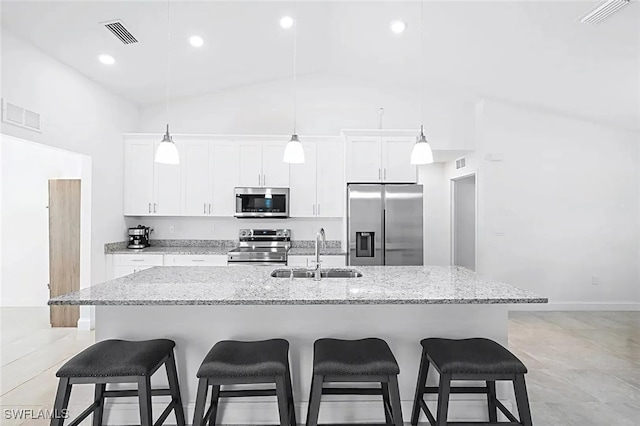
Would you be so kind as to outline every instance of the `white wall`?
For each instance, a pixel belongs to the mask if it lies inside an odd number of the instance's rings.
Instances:
[[[1,141],[2,163],[0,181],[3,208],[0,226],[3,230],[0,245],[4,254],[0,275],[4,285],[0,287],[0,306],[45,306],[49,296],[47,285],[49,281],[48,211],[48,179],[81,179],[82,190],[81,211],[81,238],[80,286],[85,287],[90,285],[90,216],[90,168],[86,169],[88,157],[48,146],[30,142],[2,134]]]
[[[424,265],[450,265],[450,259],[449,208],[447,191],[448,179],[445,173],[445,163],[435,163],[418,167],[418,183],[423,184],[423,217]]]
[[[484,102],[478,107],[479,121],[476,153],[468,158],[468,168],[455,172],[451,163],[447,165],[449,177],[477,170],[478,200],[478,272],[498,278],[549,297],[550,301],[568,306],[576,303],[591,306],[606,304],[616,307],[640,301],[638,261],[639,251],[639,135],[583,121],[495,102]],[[592,285],[592,276],[598,277],[599,285]]]
[[[476,227],[475,223],[476,219],[476,194],[475,175],[457,179],[453,183],[453,196],[454,202],[452,206],[453,214],[453,227],[452,231],[454,240],[453,264],[475,270],[475,241]]]
[[[105,277],[104,244],[108,242],[121,241],[126,234],[126,226],[123,214],[123,147],[121,133],[134,131],[138,117],[138,109],[129,102],[112,94],[97,84],[47,55],[3,28],[2,33],[2,95],[7,101],[27,108],[41,114],[42,133],[31,132],[3,122],[1,128],[2,133],[87,155],[92,159],[91,234],[91,283],[102,282]]]

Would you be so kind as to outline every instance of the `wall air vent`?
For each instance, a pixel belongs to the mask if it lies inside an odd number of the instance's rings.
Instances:
[[[600,23],[608,18],[630,3],[630,0],[607,0],[600,3],[583,15],[579,17],[580,22],[582,23],[595,25]]]
[[[461,158],[456,160],[455,165],[456,163],[456,169],[460,169],[465,167],[466,165],[466,158],[464,157]]]
[[[3,98],[2,103],[2,121],[14,125],[27,129],[40,132],[41,128],[41,119],[40,114],[26,109],[20,106],[7,102]]]
[[[114,21],[103,22],[101,23],[125,45],[137,43],[139,42],[124,25],[121,20],[112,20]]]

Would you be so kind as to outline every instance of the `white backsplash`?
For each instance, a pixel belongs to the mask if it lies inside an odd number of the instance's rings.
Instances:
[[[239,229],[244,228],[281,228],[292,229],[292,240],[310,240],[314,239],[319,228],[324,227],[328,240],[345,240],[345,233],[342,218],[321,218],[263,219],[241,219],[216,217],[212,218],[170,217],[126,217],[127,227],[134,227],[139,224],[152,227],[151,239],[210,239],[237,240]],[[126,237],[126,228],[123,232],[123,239]]]

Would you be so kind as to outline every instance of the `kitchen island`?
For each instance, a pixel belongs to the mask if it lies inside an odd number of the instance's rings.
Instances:
[[[305,418],[311,375],[313,341],[320,337],[359,338],[375,336],[385,339],[392,348],[401,368],[399,379],[403,410],[407,419],[410,411],[421,351],[419,341],[426,337],[486,337],[507,345],[507,314],[509,303],[546,303],[547,299],[459,267],[383,266],[355,267],[363,275],[358,278],[324,278],[320,281],[306,278],[271,278],[273,268],[262,266],[229,266],[225,267],[157,267],[129,275],[50,300],[54,305],[96,305],[96,341],[111,338],[132,339],[169,338],[175,340],[180,383],[188,419],[192,418],[196,387],[195,373],[203,357],[215,342],[225,339],[254,340],[281,337],[290,340],[294,393],[299,419]],[[383,419],[382,404],[365,396],[365,401],[354,405],[350,400],[327,397],[321,411],[320,422],[375,421]],[[268,398],[258,402],[237,400],[229,403],[230,409],[224,411],[223,423],[246,424],[268,424],[278,420],[275,402]],[[451,418],[463,420],[486,413],[483,398],[466,397],[453,399],[450,405]],[[129,424],[137,422],[138,408],[133,402],[118,401],[107,405],[107,424]],[[506,404],[510,403],[510,389],[500,387],[499,396]],[[153,405],[155,414],[163,409],[163,401]],[[164,377],[153,377],[162,383]]]

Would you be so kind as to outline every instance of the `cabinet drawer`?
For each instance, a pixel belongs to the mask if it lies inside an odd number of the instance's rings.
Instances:
[[[164,265],[167,266],[227,266],[227,255],[164,255]]]
[[[128,266],[132,265],[135,266],[163,266],[163,255],[139,254],[114,254],[113,257],[113,265],[117,265]]]

